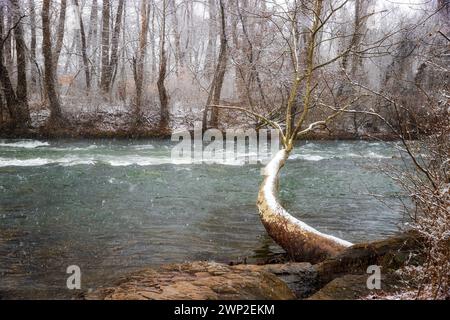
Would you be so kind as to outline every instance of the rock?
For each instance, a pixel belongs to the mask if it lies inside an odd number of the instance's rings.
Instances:
[[[164,266],[157,270],[149,269],[134,274],[122,280],[116,287],[101,289],[84,297],[91,300],[103,299],[108,300],[234,300],[238,299],[247,300],[291,300],[296,298],[294,294],[285,283],[273,274],[263,270],[263,267],[254,266],[250,267],[236,266],[231,267],[223,264],[203,262]]]
[[[318,280],[318,276],[316,268],[308,263],[286,263],[288,264],[274,265],[267,265],[263,267],[263,270],[272,273],[285,282],[288,286],[294,293],[298,299],[303,299],[309,296],[317,290]]]
[[[292,291],[295,295],[297,299],[303,299],[309,296],[317,290],[317,271],[310,263],[287,263],[285,264],[272,264],[260,266],[248,265],[244,265],[236,266],[236,268],[243,270],[251,270],[267,272],[273,274],[283,281]]]
[[[335,279],[313,295],[307,299],[309,300],[356,300],[363,299],[372,294],[379,292],[387,293],[396,291],[400,286],[399,279],[391,274],[389,274],[381,278],[381,291],[368,289],[367,282],[369,275],[347,275]]]
[[[405,233],[385,240],[368,243],[357,244],[347,249],[337,256],[326,260],[316,266],[319,285],[324,285],[337,278],[347,274],[365,274],[369,266],[374,265],[381,266],[384,273],[398,269],[402,267],[412,254],[416,254],[420,253],[420,248],[417,235],[413,233]]]

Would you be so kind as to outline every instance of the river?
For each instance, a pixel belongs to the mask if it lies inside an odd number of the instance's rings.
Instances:
[[[255,204],[262,165],[201,164],[197,163],[175,164],[171,159],[172,144],[168,141],[152,140],[59,140],[45,141],[23,140],[0,140],[0,299],[17,298],[74,298],[78,293],[66,290],[67,266],[76,265],[82,269],[83,291],[93,290],[124,274],[150,266],[194,260],[235,261],[266,258],[282,251],[267,236],[259,220]],[[281,201],[290,212],[321,231],[355,242],[379,239],[394,234],[402,222],[400,190],[381,170],[387,166],[394,165],[400,161],[394,143],[341,141],[337,142],[301,142],[283,171]]]

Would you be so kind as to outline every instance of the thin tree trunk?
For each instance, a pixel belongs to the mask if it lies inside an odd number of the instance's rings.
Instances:
[[[90,14],[89,25],[89,30],[87,40],[87,45],[88,49],[91,49],[97,41],[98,29],[98,1],[96,0],[92,0],[91,10]]]
[[[103,0],[102,21],[102,48],[101,61],[102,65],[100,87],[103,93],[104,94],[108,94],[109,90],[107,83],[109,75],[109,70],[110,48],[110,0]]]
[[[217,21],[216,19],[217,15],[217,11],[216,0],[208,0],[209,16],[208,42],[206,51],[206,55],[205,68],[204,66],[206,76],[209,80],[213,77],[214,73],[214,67],[216,63],[216,50],[217,28]]]
[[[92,61],[90,72],[91,80],[91,85],[98,82],[98,77],[94,82],[94,76],[96,75],[98,63],[97,43],[98,41],[98,13],[99,9],[97,0],[92,0],[92,4],[91,9],[89,23],[89,30],[87,40],[87,49],[88,55]]]
[[[134,66],[134,74],[136,90],[135,108],[134,112],[136,125],[139,125],[142,119],[143,92],[144,72],[144,64],[147,45],[147,41],[149,24],[149,19],[150,9],[149,0],[141,0],[141,22],[138,53],[133,62]]]
[[[112,49],[110,65],[113,70],[110,86],[112,87],[114,84],[114,80],[116,72],[117,72],[119,56],[118,51],[120,37],[121,33],[122,23],[125,24],[125,11],[124,0],[119,0],[118,10],[117,12],[114,32],[112,42]]]
[[[37,64],[36,56],[37,58],[36,51],[37,44],[36,31],[36,12],[34,0],[29,0],[30,18],[30,32],[31,36],[30,43],[30,53],[31,63],[33,66],[30,71],[31,77],[31,83],[34,88],[36,88],[37,84],[37,80],[36,69],[37,69],[36,62]]]
[[[181,35],[179,31],[179,23],[177,13],[177,7],[176,0],[168,0],[170,1],[172,17],[172,21],[174,37],[175,47],[175,57],[176,69],[177,75],[184,66],[184,62],[183,51],[181,47]]]
[[[112,37],[111,46],[111,54],[107,69],[106,70],[106,74],[104,78],[105,83],[101,87],[108,92],[110,91],[113,85],[113,76],[116,71],[118,60],[118,50],[120,34],[122,22],[122,16],[124,8],[124,0],[119,0],[115,23],[114,30]]]
[[[9,76],[9,72],[3,62],[3,56],[4,52],[2,46],[0,46],[0,82],[5,99],[7,108],[12,122],[13,126],[16,127],[21,123],[20,118],[20,114],[17,109],[18,101],[11,80]],[[1,40],[3,41],[3,37]]]
[[[91,79],[90,72],[89,59],[87,53],[87,44],[85,31],[83,19],[78,0],[74,0],[74,3],[76,7],[79,20],[80,27],[81,47],[82,59],[83,63],[85,76],[86,86],[86,90],[89,92],[91,88]]]
[[[205,110],[203,117],[203,129],[206,130],[208,125],[207,120],[208,111],[211,105],[215,106],[221,103],[220,101],[226,69],[228,57],[228,45],[226,33],[226,25],[225,8],[222,0],[220,0],[221,33],[221,39],[220,52],[216,69],[214,74],[214,78],[212,83]],[[212,110],[211,114],[210,127],[214,128],[218,128],[219,113],[219,109],[216,107],[212,107],[211,110]]]
[[[166,0],[163,0],[163,11],[161,36],[160,61],[159,77],[157,83],[161,107],[160,114],[161,117],[160,122],[160,130],[167,130],[169,125],[169,99],[165,85],[165,81],[167,70],[167,60],[165,44],[166,34],[166,23],[167,5]]]
[[[14,70],[13,69],[14,65],[13,60],[13,56],[12,51],[14,38],[13,37],[9,37],[4,43],[4,61],[6,68],[7,68],[10,75],[14,74]],[[6,30],[12,30],[13,28],[13,17],[14,15],[10,6],[5,3],[4,12],[6,19],[5,24],[6,22]]]
[[[0,61],[0,83],[1,83],[6,102],[6,104],[13,126],[17,127],[21,123],[20,119],[20,115],[17,110],[18,101],[12,84],[9,75],[9,73],[6,67],[3,63],[2,58]],[[3,51],[0,47],[0,53],[3,57]]]
[[[27,80],[27,67],[26,46],[23,35],[22,18],[21,9],[18,0],[12,0],[11,2],[13,6],[14,14],[14,21],[15,25],[14,34],[15,38],[17,58],[17,81],[16,94],[18,102],[18,111],[20,115],[20,119],[21,123],[20,126],[27,127],[31,121],[29,111],[28,105]]]
[[[0,83],[2,87],[6,102],[6,105],[9,112],[13,127],[23,129],[28,127],[30,119],[26,97],[26,87],[24,91],[21,84],[18,84],[18,88],[21,90],[20,95],[21,93],[20,100],[17,96],[17,92],[14,90],[10,75],[8,68],[4,64],[4,51],[3,46],[0,46]],[[22,33],[16,30],[23,28],[22,27],[20,22],[22,18],[19,15],[16,5],[18,3],[14,3],[13,13],[13,17],[11,21],[15,21],[8,31],[6,36],[11,37],[9,30],[15,31],[14,32],[16,39],[20,39],[16,49],[19,49],[18,56],[19,54],[17,67],[19,73],[18,77],[23,77],[23,71],[24,65],[20,63],[25,59],[23,48],[23,42]],[[0,17],[1,15],[0,23],[3,27],[3,19],[6,8],[0,3]],[[3,30],[0,30],[0,43],[9,42],[10,38],[4,39],[3,36]]]
[[[151,62],[152,80],[156,79],[155,78],[155,76],[157,72],[157,66],[156,61],[157,63],[156,46],[156,42],[155,38],[156,32],[156,15],[155,17],[156,12],[155,8],[153,8],[152,15],[152,24],[150,40],[151,50],[152,64]]]
[[[50,119],[50,125],[58,127],[63,124],[63,118],[62,116],[59,98],[57,94],[56,89],[54,70],[53,56],[51,51],[52,45],[51,41],[50,14],[50,10],[51,0],[43,0],[42,13],[43,41],[42,46],[42,50],[44,58],[45,74],[44,80],[47,97],[48,97],[51,114]]]
[[[57,77],[57,73],[59,61],[60,56],[64,42],[65,30],[66,13],[67,5],[67,0],[61,0],[60,8],[60,12],[58,26],[57,30],[56,39],[55,49],[53,54],[52,61],[54,68],[55,68],[53,72],[55,77],[56,75]]]

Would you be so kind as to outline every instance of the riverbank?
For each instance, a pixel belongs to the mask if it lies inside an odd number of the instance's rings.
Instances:
[[[50,128],[46,127],[27,129],[20,129],[0,128],[0,139],[170,139],[173,133],[179,129],[171,130],[162,130],[156,127],[149,127],[145,126],[138,128],[121,128],[107,129],[95,126],[82,125],[80,126],[70,126],[63,128]],[[319,132],[311,133],[301,138],[304,140],[319,141],[326,141],[343,140],[354,141],[358,140],[367,141],[397,141],[398,137],[394,134],[390,133],[375,133],[357,134],[343,131],[337,132],[330,132]]]
[[[358,244],[346,250],[337,256],[317,264],[285,262],[287,263],[254,265],[240,264],[236,265],[232,263],[228,265],[211,262],[200,262],[166,265],[156,269],[147,269],[122,278],[112,285],[88,294],[83,299],[94,300],[232,300],[292,300],[299,299],[322,300],[341,300],[366,299],[374,294],[381,295],[395,294],[407,290],[401,272],[397,271],[407,263],[419,263],[421,259],[420,241],[414,233],[406,233],[381,241]],[[367,286],[368,277],[367,268],[373,265],[380,266],[382,271],[381,282],[381,290],[370,290]]]

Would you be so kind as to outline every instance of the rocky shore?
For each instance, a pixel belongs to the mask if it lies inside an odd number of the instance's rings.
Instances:
[[[367,280],[370,275],[366,273],[369,266],[376,265],[382,267],[381,293],[395,293],[402,289],[402,278],[395,272],[400,268],[413,256],[420,260],[420,246],[415,234],[405,233],[386,240],[352,246],[337,256],[317,264],[291,262],[280,264],[252,265],[243,264],[237,265],[228,265],[211,262],[197,262],[162,266],[158,269],[148,269],[129,275],[112,285],[88,294],[83,298],[90,300],[235,300],[292,300],[297,299],[332,300],[362,299],[376,292],[367,289]]]

